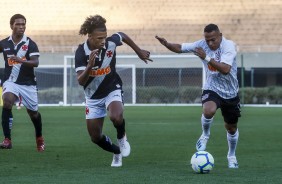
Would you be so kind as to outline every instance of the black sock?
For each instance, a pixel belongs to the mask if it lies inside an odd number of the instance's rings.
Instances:
[[[11,116],[9,118],[9,128],[11,132],[13,121],[13,116],[11,111]]]
[[[32,121],[34,126],[35,130],[36,137],[38,137],[42,136],[42,126],[41,115],[38,111],[38,116],[35,118],[31,118]]]
[[[11,131],[9,125],[9,119],[11,116],[11,109],[2,108],[2,125],[3,131],[5,138],[9,138],[11,141]]]
[[[107,136],[103,135],[101,140],[97,143],[96,144],[103,149],[107,151],[111,152],[115,154],[120,154],[120,150],[119,147],[112,143],[110,138]]]
[[[117,131],[117,139],[120,139],[124,137],[125,133],[125,121],[123,118],[123,121],[121,125],[117,125],[117,127],[115,124],[115,127]]]

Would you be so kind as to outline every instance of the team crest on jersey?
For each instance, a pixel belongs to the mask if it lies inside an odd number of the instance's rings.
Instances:
[[[26,45],[24,45],[21,47],[23,51],[27,51],[28,50],[28,46]]]
[[[112,57],[113,53],[111,50],[108,50],[106,53],[106,54],[108,58]]]
[[[220,62],[221,59],[220,54],[220,50],[216,52],[215,55],[215,60],[218,62]]]

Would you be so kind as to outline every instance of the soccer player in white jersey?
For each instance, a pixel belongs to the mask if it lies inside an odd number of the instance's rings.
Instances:
[[[38,111],[38,100],[36,82],[36,78],[34,74],[34,67],[38,67],[39,63],[39,51],[36,43],[24,34],[26,27],[26,18],[20,14],[16,14],[11,17],[10,22],[10,27],[12,30],[12,35],[0,41],[0,52],[3,52],[5,62],[5,66],[3,84],[3,92],[2,97],[3,101],[2,114],[2,123],[3,131],[5,138],[1,144],[0,143],[0,148],[5,149],[12,149],[11,130],[9,124],[9,118],[12,117],[12,109],[13,105],[17,100],[21,99],[23,104],[26,108],[27,112],[30,117],[35,129],[35,133],[37,148],[38,151],[41,152],[45,150],[44,140],[42,136],[42,124],[41,115]]]
[[[87,17],[85,21],[81,26],[79,33],[81,35],[88,35],[88,39],[82,44],[78,46],[75,55],[75,67],[79,84],[83,86],[86,100],[86,122],[88,131],[91,138],[92,142],[96,144],[103,149],[114,154],[111,166],[114,167],[118,167],[122,166],[122,157],[127,157],[130,153],[130,148],[125,131],[125,123],[123,115],[123,98],[122,83],[121,79],[117,73],[115,68],[116,62],[116,47],[122,45],[123,42],[130,46],[142,60],[146,63],[150,56],[150,52],[141,49],[132,41],[130,37],[120,31],[107,38],[106,19],[99,15]],[[110,138],[102,133],[104,119],[107,115],[107,110],[109,114],[109,117],[117,131],[117,140],[118,146],[113,143]]]
[[[223,37],[217,25],[213,24],[209,24],[204,29],[204,39],[191,43],[176,44],[167,42],[166,39],[156,36],[160,43],[170,50],[177,53],[182,53],[191,52],[198,56],[202,60],[206,74],[206,82],[203,88],[202,99],[202,105],[203,109],[201,118],[202,130],[202,134],[196,144],[196,148],[198,151],[205,150],[210,136],[210,127],[213,121],[213,118],[218,108],[220,108],[225,122],[225,127],[227,131],[228,150],[227,159],[229,168],[238,168],[238,164],[235,153],[239,135],[239,132],[237,126],[238,118],[241,116],[240,111],[240,100],[238,94],[239,87],[237,79],[236,48],[234,42]]]

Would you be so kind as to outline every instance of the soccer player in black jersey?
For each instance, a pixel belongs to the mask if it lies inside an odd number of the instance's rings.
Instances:
[[[89,134],[93,143],[97,144],[101,148],[114,154],[111,166],[114,167],[118,167],[122,166],[122,157],[127,157],[130,153],[130,148],[125,131],[125,123],[123,115],[123,104],[122,83],[121,79],[117,73],[115,68],[116,62],[116,47],[122,45],[123,42],[130,46],[134,50],[141,60],[143,60],[146,64],[150,57],[150,52],[140,49],[129,36],[121,32],[118,32],[107,38],[106,19],[99,15],[87,17],[85,21],[81,26],[79,33],[81,35],[88,35],[87,40],[77,48],[75,55],[75,67],[79,84],[84,88],[86,103],[86,123]],[[117,141],[118,145],[113,144],[110,138],[102,133],[104,119],[107,115],[108,110],[110,120],[112,121],[117,131]]]
[[[2,97],[3,101],[2,116],[2,125],[3,131],[5,138],[1,144],[0,143],[0,148],[5,149],[12,149],[11,135],[11,131],[9,127],[9,119],[11,116],[13,104],[18,100],[21,99],[23,104],[26,108],[28,113],[35,128],[35,133],[37,148],[38,151],[41,152],[45,150],[44,140],[42,136],[42,125],[41,116],[38,110],[38,100],[36,83],[36,79],[34,73],[34,67],[38,67],[39,63],[38,59],[40,54],[36,43],[24,34],[26,27],[26,18],[20,14],[16,14],[11,17],[10,22],[10,27],[12,30],[12,35],[0,41],[0,52],[3,52],[5,62],[5,66],[3,82],[3,93]]]

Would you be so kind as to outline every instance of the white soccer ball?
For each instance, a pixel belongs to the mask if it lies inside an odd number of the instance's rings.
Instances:
[[[214,165],[214,159],[212,155],[209,152],[205,151],[198,151],[192,156],[191,161],[191,165],[193,170],[197,173],[208,173],[213,169]]]

